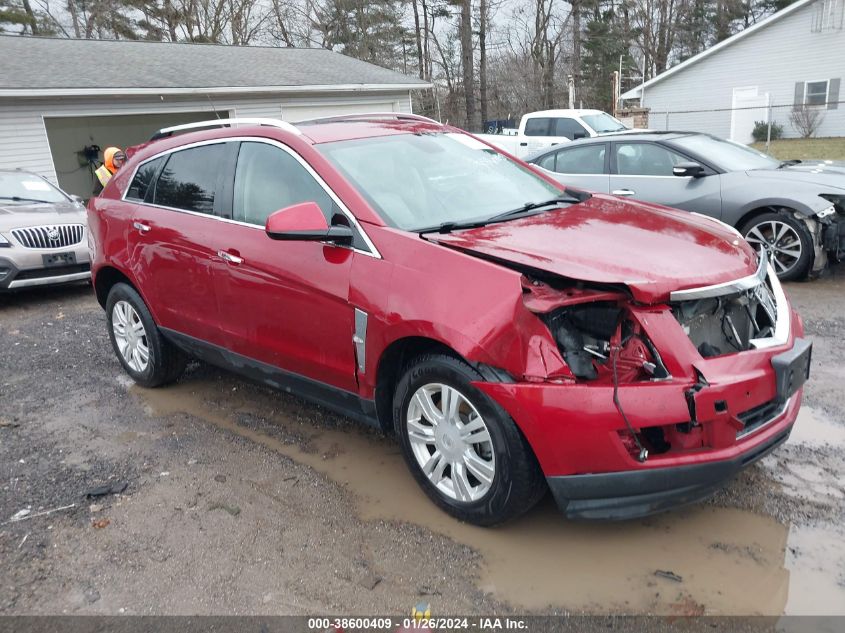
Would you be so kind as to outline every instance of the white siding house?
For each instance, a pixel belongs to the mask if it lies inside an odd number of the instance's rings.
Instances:
[[[353,112],[411,112],[411,91],[429,86],[421,80],[322,49],[294,49],[259,47],[232,47],[172,43],[58,39],[0,36],[0,169],[20,168],[40,174],[72,193],[87,197],[93,186],[92,170],[81,151],[87,146],[128,146],[147,141],[153,133],[162,127],[217,117],[272,117],[290,121]]]
[[[673,67],[642,85],[622,95],[623,99],[641,99],[641,104],[649,109],[649,128],[702,131],[749,144],[754,121],[766,121],[770,105],[772,120],[784,127],[784,137],[800,136],[789,122],[790,113],[796,106],[807,105],[820,111],[823,119],[815,135],[821,137],[845,136],[845,105],[841,83],[845,73],[845,0],[800,0],[711,48]]]

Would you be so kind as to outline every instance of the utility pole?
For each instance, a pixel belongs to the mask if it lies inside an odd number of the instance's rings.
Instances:
[[[567,76],[568,96],[568,105],[569,109],[574,109],[575,105],[575,96],[574,92],[575,88],[574,81],[574,77],[572,73]]]

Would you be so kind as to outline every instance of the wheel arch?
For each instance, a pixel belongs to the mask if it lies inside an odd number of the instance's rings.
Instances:
[[[97,300],[100,305],[105,309],[109,293],[112,287],[118,283],[125,283],[141,294],[138,288],[127,275],[114,266],[102,266],[96,273],[94,281],[94,286]]]
[[[406,336],[392,341],[384,350],[378,360],[376,371],[375,400],[376,413],[381,429],[387,433],[393,430],[392,407],[395,387],[409,361],[424,354],[435,352],[453,356],[463,361],[468,362],[455,350],[441,341],[425,336]]]

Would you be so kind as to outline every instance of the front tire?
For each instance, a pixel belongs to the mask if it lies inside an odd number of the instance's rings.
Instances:
[[[812,235],[806,225],[786,212],[768,212],[752,218],[740,228],[740,232],[755,250],[764,250],[771,259],[776,274],[781,281],[788,281],[807,278],[815,255]]]
[[[143,300],[134,288],[124,283],[119,283],[112,287],[107,297],[106,308],[109,335],[114,351],[125,370],[136,383],[145,387],[156,387],[175,381],[183,372],[188,358],[162,336]]]
[[[496,403],[470,383],[483,379],[465,362],[447,355],[433,354],[415,359],[406,369],[396,388],[393,407],[394,423],[405,460],[418,483],[432,500],[445,511],[460,520],[483,526],[494,525],[522,515],[535,505],[546,492],[546,484],[532,450],[509,415]]]

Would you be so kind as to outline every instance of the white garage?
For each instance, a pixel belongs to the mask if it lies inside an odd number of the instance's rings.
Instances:
[[[421,80],[326,50],[261,47],[239,47],[174,43],[55,39],[0,35],[0,164],[0,168],[20,168],[39,173],[71,193],[86,197],[91,194],[94,181],[91,160],[94,150],[112,145],[125,147],[147,141],[156,130],[172,125],[218,117],[272,117],[292,121],[345,113],[386,111],[411,112],[411,91],[430,87]]]

